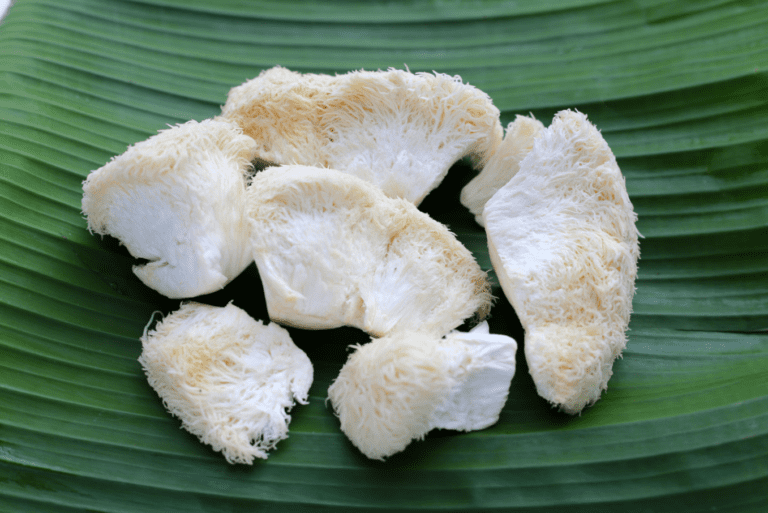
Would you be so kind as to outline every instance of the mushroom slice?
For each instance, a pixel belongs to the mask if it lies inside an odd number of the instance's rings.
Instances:
[[[221,451],[229,463],[252,464],[254,458],[266,459],[269,451],[281,440],[287,438],[291,416],[287,413],[296,402],[306,404],[313,377],[313,368],[306,354],[295,346],[286,330],[274,323],[266,325],[253,319],[244,311],[231,304],[221,308],[190,302],[183,305],[141,338],[143,350],[139,358],[150,384],[158,394],[169,412],[180,419],[184,428],[217,451]]]
[[[521,161],[519,172],[487,202],[483,213],[492,263],[505,293],[525,328],[525,353],[530,372],[540,395],[566,412],[574,414],[598,400],[612,373],[612,365],[626,345],[626,332],[631,312],[639,253],[635,214],[626,190],[624,178],[609,147],[595,127],[580,113],[567,110],[558,113],[550,126],[535,140],[532,151]]]
[[[485,275],[469,252],[445,226],[435,221],[405,200],[389,198],[375,186],[351,175],[334,170],[299,166],[272,167],[256,174],[248,189],[247,210],[252,227],[251,236],[253,253],[263,284],[270,318],[279,322],[307,329],[333,328],[345,325],[357,327],[375,336],[382,336],[394,330],[425,330],[446,333],[474,314],[483,319],[490,308],[490,288]]]
[[[377,185],[390,197],[402,197],[417,205],[440,183],[453,163],[468,155],[477,167],[482,167],[501,142],[503,130],[499,121],[499,112],[487,94],[455,77],[442,74],[413,73],[394,69],[373,72],[357,71],[337,76],[301,74],[277,67],[263,72],[256,78],[232,89],[222,111],[222,117],[236,122],[259,143],[260,158],[283,164],[297,164],[333,168],[352,174]]]
[[[382,459],[403,450],[413,440],[423,439],[428,432],[437,428],[467,431],[482,429],[495,423],[506,401],[515,366],[516,342],[509,337],[489,334],[487,324],[483,323],[468,333],[452,332],[442,339],[425,332],[398,332],[357,347],[327,392],[341,424],[341,429],[358,449],[370,459]]]
[[[87,217],[89,230],[102,235],[109,234],[120,240],[133,257],[150,260],[147,264],[134,266],[134,272],[146,285],[171,298],[193,297],[220,289],[244,270],[252,261],[248,239],[248,224],[244,218],[246,176],[255,153],[255,143],[235,125],[221,121],[207,120],[199,123],[192,121],[161,131],[156,135],[131,147],[102,167],[90,173],[83,185],[82,208]]]
[[[417,205],[442,181],[451,166],[463,157],[469,156],[476,167],[482,167],[501,142],[503,130],[499,120],[499,111],[485,92],[462,82],[461,77],[442,74],[413,73],[390,68],[387,72],[352,72],[345,76],[343,86],[334,90],[321,119],[327,141],[328,165],[376,184],[390,197],[401,197]]]
[[[483,225],[482,212],[487,201],[518,172],[520,162],[531,150],[534,140],[545,128],[543,124],[534,118],[519,115],[507,127],[504,139],[499,147],[479,174],[462,189],[460,199],[462,204],[468,208],[474,216],[479,225]]]

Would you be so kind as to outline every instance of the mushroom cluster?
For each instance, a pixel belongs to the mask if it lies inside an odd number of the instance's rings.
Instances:
[[[233,463],[253,463],[288,435],[291,407],[306,403],[314,374],[310,361],[279,324],[310,330],[349,326],[364,330],[372,339],[354,350],[327,392],[344,434],[368,458],[385,459],[434,429],[479,430],[497,422],[514,376],[517,342],[508,336],[492,334],[485,320],[492,306],[491,285],[472,255],[447,228],[418,209],[418,204],[439,184],[454,163],[466,157],[480,173],[462,190],[461,201],[486,229],[493,266],[526,331],[525,355],[539,394],[567,413],[577,413],[598,399],[611,374],[612,364],[625,345],[638,256],[635,216],[615,158],[595,127],[580,112],[560,111],[548,128],[532,117],[519,116],[503,132],[498,111],[487,94],[455,77],[398,70],[353,72],[336,76],[297,73],[278,66],[232,89],[219,117],[172,126],[133,146],[85,178],[82,205],[91,232],[116,236],[134,257],[148,261],[133,270],[146,285],[171,298],[192,298],[221,289],[254,261],[263,283],[270,324],[264,325],[233,304],[219,308],[188,301],[143,335],[140,362],[152,387],[185,428]],[[465,332],[456,330],[468,320],[477,326]],[[268,163],[265,169],[254,173],[253,162]]]

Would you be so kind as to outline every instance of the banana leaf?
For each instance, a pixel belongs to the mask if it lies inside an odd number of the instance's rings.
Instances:
[[[343,511],[399,509],[408,511],[645,512],[763,512],[768,510],[768,199],[768,6],[762,1],[575,0],[506,2],[498,0],[255,1],[230,0],[17,0],[0,26],[0,511],[120,512]],[[644,235],[628,346],[602,399],[577,417],[559,413],[537,396],[520,350],[518,370],[498,424],[479,432],[436,431],[384,462],[366,460],[346,439],[324,398],[348,353],[348,346],[369,339],[355,329],[290,332],[316,365],[309,405],[294,408],[290,436],[264,461],[234,467],[179,426],[147,383],[137,360],[142,332],[155,311],[170,312],[180,304],[146,289],[131,272],[132,259],[116,240],[90,235],[80,210],[81,182],[90,171],[167,125],[217,115],[230,88],[277,64],[302,72],[342,73],[356,69],[405,68],[455,74],[492,95],[506,125],[517,114],[532,113],[546,123],[558,109],[577,108],[599,127],[618,158]],[[484,233],[458,201],[459,190],[475,173],[460,162],[421,207],[453,230],[485,269],[491,270]],[[258,319],[268,319],[258,272],[253,266],[223,290],[197,300],[222,306],[231,300]],[[521,325],[499,287],[490,330],[525,340]]]

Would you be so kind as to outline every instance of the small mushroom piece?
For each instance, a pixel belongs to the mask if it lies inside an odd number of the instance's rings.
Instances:
[[[259,155],[262,159],[280,164],[296,164],[331,168],[355,175],[378,186],[390,197],[401,197],[417,205],[440,183],[454,163],[467,155],[477,167],[482,167],[501,142],[503,131],[499,119],[499,112],[488,95],[475,87],[462,82],[460,78],[437,73],[431,74],[392,69],[385,71],[356,71],[336,76],[295,73],[279,66],[263,72],[257,77],[231,90],[220,117],[238,123],[259,145]]]
[[[534,140],[545,128],[543,124],[532,116],[528,117],[518,115],[515,120],[508,125],[503,141],[479,174],[462,189],[460,199],[462,204],[471,211],[479,225],[483,225],[482,212],[487,201],[518,172],[520,162],[531,150]]]
[[[255,175],[248,189],[247,214],[252,226],[251,235],[253,254],[263,285],[270,319],[304,329],[320,329],[347,326],[357,327],[374,336],[382,336],[395,330],[425,330],[443,334],[461,325],[464,320],[474,315],[484,318],[490,308],[491,296],[486,276],[470,253],[445,226],[432,219],[406,200],[389,198],[375,186],[357,177],[334,170],[299,166],[271,167]]]
[[[421,440],[430,431],[437,428],[467,431],[483,429],[496,422],[505,403],[515,368],[516,342],[508,336],[489,334],[486,322],[467,333],[453,332],[442,338],[423,332],[397,332],[356,347],[328,392],[344,433],[361,452],[371,459],[383,459],[403,450],[414,440]]]
[[[537,137],[530,152],[521,162],[519,172],[488,201],[483,212],[491,260],[505,294],[513,306],[525,330],[525,353],[529,369],[540,395],[567,413],[574,414],[598,400],[612,374],[612,364],[626,346],[626,334],[631,312],[639,252],[636,216],[626,190],[625,182],[612,152],[600,133],[582,113],[566,110],[558,113],[550,126]]]
[[[231,303],[222,308],[190,302],[168,316],[141,338],[143,350],[139,360],[153,389],[157,392],[169,412],[180,419],[184,428],[217,451],[221,451],[228,462],[251,464],[255,458],[265,459],[279,441],[287,438],[291,417],[287,412],[297,403],[306,404],[313,379],[313,368],[306,354],[295,346],[286,330],[274,323],[265,325]]]
[[[201,122],[191,121],[161,131],[156,135],[134,145],[102,167],[90,173],[83,183],[82,209],[86,216],[89,230],[102,235],[107,234],[119,239],[133,257],[150,260],[146,264],[134,266],[133,271],[146,285],[171,298],[193,297],[219,290],[243,271],[252,261],[248,236],[249,225],[244,217],[246,180],[256,148],[255,142],[235,125],[222,121],[206,120]]]

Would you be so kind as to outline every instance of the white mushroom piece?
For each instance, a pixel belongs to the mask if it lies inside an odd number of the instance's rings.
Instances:
[[[342,431],[363,454],[372,459],[383,459],[402,450],[414,440],[420,440],[434,428],[468,431],[483,429],[497,422],[506,400],[515,369],[516,342],[510,337],[490,334],[487,323],[483,322],[468,333],[453,331],[443,338],[422,332],[396,332],[356,348],[329,389],[329,397],[340,420]]]
[[[430,74],[391,69],[387,71],[356,71],[336,76],[296,73],[280,67],[275,67],[231,90],[221,116],[238,124],[258,142],[260,159],[281,164],[295,164],[331,168],[352,174],[378,186],[390,197],[400,197],[418,205],[443,179],[452,165],[463,157],[469,157],[475,167],[482,168],[501,142],[503,131],[499,119],[499,112],[487,94],[455,77],[437,73]]]
[[[134,145],[102,167],[90,173],[83,185],[82,209],[87,218],[89,230],[96,233],[113,235],[125,245],[132,256],[150,261],[133,267],[134,272],[146,285],[171,298],[187,298],[219,290],[243,271],[252,261],[248,237],[248,224],[244,218],[245,187],[251,160],[256,156],[256,143],[234,124],[222,121],[207,120],[200,122],[192,121],[172,127]]]
[[[525,330],[525,356],[538,393],[567,413],[574,414],[598,400],[612,374],[612,364],[625,348],[639,254],[636,215],[627,193],[624,178],[608,145],[584,114],[567,110],[558,113],[549,128],[538,136],[515,176],[488,201],[483,212],[491,259],[505,294],[513,306]]]
[[[221,451],[229,463],[252,464],[254,458],[265,459],[278,442],[286,438],[291,417],[287,412],[297,403],[306,404],[313,379],[313,368],[306,354],[295,346],[286,330],[274,323],[265,325],[230,303],[225,307],[216,307],[190,302],[168,316],[141,338],[143,349],[139,361],[143,367],[149,383],[159,395],[169,412],[180,419],[184,428],[217,451]]]
[[[444,335],[475,314],[481,320],[490,309],[491,295],[486,276],[470,253],[445,226],[432,219],[406,200],[389,198],[375,186],[354,176],[334,170],[300,166],[269,167],[254,176],[247,192],[247,214],[252,226],[251,237],[253,254],[263,285],[269,316],[274,321],[304,329],[321,329],[352,325],[380,338],[393,331],[420,330]]]
[[[504,138],[501,144],[478,175],[461,190],[460,201],[474,216],[479,225],[483,225],[482,212],[486,202],[519,171],[520,162],[530,151],[536,138],[545,128],[543,124],[532,116],[530,117],[518,115],[514,121],[508,124]]]

